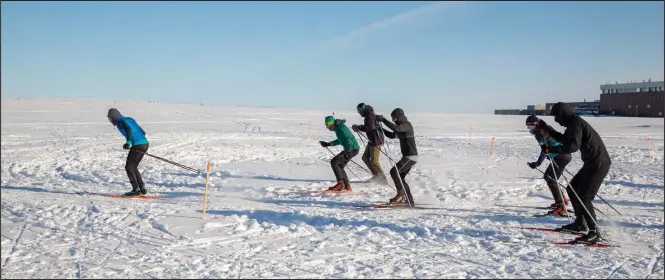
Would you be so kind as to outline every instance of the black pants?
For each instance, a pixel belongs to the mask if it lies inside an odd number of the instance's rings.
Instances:
[[[592,202],[596,195],[605,177],[609,171],[611,163],[601,160],[596,160],[589,162],[585,162],[577,174],[573,177],[567,190],[568,194],[571,198],[572,205],[573,205],[576,217],[575,223],[581,223],[584,218],[590,230],[598,230],[593,220],[597,220]],[[579,200],[571,190],[571,186],[578,196],[579,194]],[[590,217],[581,205],[585,206],[591,216]]]
[[[403,157],[397,162],[395,167],[390,170],[390,174],[392,178],[397,189],[398,195],[405,195],[408,200],[407,203],[414,205],[415,203],[409,187],[405,180],[406,175],[410,172],[411,168],[417,163],[405,157]]]
[[[142,145],[132,146],[129,151],[126,162],[125,168],[128,177],[133,188],[136,190],[140,188],[144,188],[144,183],[142,179],[139,171],[138,166],[142,159],[145,153],[148,149],[148,144],[144,144]]]
[[[346,187],[350,187],[350,183],[347,175],[345,171],[345,167],[352,158],[359,154],[359,150],[344,150],[331,159],[331,166],[335,175],[337,182],[343,182]]]
[[[553,160],[554,162],[549,165],[545,172],[543,177],[547,183],[550,190],[556,203],[562,204],[564,201],[561,191],[556,180],[561,177],[566,166],[568,165],[572,158],[570,154],[558,154]]]

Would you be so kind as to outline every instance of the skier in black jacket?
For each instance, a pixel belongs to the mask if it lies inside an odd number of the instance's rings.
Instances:
[[[562,134],[550,127],[542,120],[538,121],[538,126],[549,133],[554,139],[560,142],[561,146],[549,147],[548,153],[572,153],[580,150],[583,166],[572,179],[567,189],[569,196],[573,197],[572,202],[576,217],[575,222],[561,227],[562,230],[583,232],[588,229],[588,233],[575,240],[580,243],[596,243],[602,240],[600,230],[596,222],[597,220],[592,202],[610,168],[611,159],[601,138],[591,125],[579,116],[575,114],[569,105],[559,102],[552,107],[551,115],[555,117],[555,121],[566,128],[565,132]],[[579,195],[579,200],[575,194]]]
[[[396,108],[391,113],[391,117],[394,123],[390,122],[380,115],[375,116],[377,120],[382,122],[393,131],[384,130],[385,135],[390,139],[398,138],[400,142],[400,146],[402,157],[390,171],[390,174],[397,188],[397,195],[390,200],[390,204],[404,203],[405,199],[404,195],[406,195],[406,202],[411,206],[415,205],[409,186],[405,180],[406,175],[410,172],[411,168],[415,165],[418,159],[413,126],[408,120],[402,109]]]
[[[369,169],[372,174],[371,182],[375,182],[381,184],[387,184],[387,179],[383,170],[380,164],[380,160],[381,148],[384,142],[384,136],[378,124],[373,107],[364,103],[359,103],[357,106],[357,111],[364,119],[364,125],[352,125],[352,130],[356,132],[360,131],[365,132],[368,140],[368,142],[362,157],[363,161]]]

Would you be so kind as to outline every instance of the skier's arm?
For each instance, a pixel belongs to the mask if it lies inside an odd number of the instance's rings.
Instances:
[[[570,126],[566,128],[564,134],[557,132],[552,129],[549,131],[552,138],[560,143],[562,145],[558,146],[550,147],[550,151],[554,153],[573,153],[579,150],[582,140],[582,127],[581,122],[577,121]]]
[[[366,132],[367,131],[365,125],[356,125],[354,126],[358,129],[357,130],[364,132]]]
[[[340,143],[339,139],[336,139],[330,142],[329,143],[330,146],[335,146],[340,144]]]
[[[131,138],[132,140],[132,132],[131,127],[130,129],[129,124],[128,126],[124,120],[119,122],[118,121],[118,126],[122,125],[126,132],[126,143],[130,145],[132,145]]]
[[[395,139],[396,137],[394,133],[388,130],[384,129],[383,130],[383,131],[386,136],[387,137],[391,139]]]
[[[543,150],[540,154],[539,157],[536,162],[538,164],[536,165],[541,165],[545,158],[546,158],[546,155]]]

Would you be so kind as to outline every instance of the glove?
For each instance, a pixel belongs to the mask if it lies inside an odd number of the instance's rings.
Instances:
[[[327,142],[323,141],[319,141],[319,142],[322,147],[327,147],[331,145]]]
[[[528,165],[530,168],[534,169],[539,166],[541,165],[536,162],[529,162]]]
[[[384,122],[386,119],[381,115],[377,115],[376,114],[375,119],[380,122]]]
[[[550,149],[549,145],[541,145],[541,151],[544,153],[548,154],[550,153]]]
[[[125,150],[129,150],[130,149],[130,145],[127,143],[126,142],[123,146],[124,151]]]
[[[353,126],[352,124],[352,129],[354,132],[358,132],[359,131],[358,126],[354,124]]]

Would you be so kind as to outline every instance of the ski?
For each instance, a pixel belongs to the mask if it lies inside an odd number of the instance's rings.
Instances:
[[[431,208],[416,206],[410,206],[407,204],[398,204],[384,203],[380,203],[382,204],[361,205],[357,205],[351,206],[355,208],[368,209],[385,209],[396,208],[400,208],[405,209],[403,208],[410,209],[434,209],[436,208]]]
[[[582,233],[567,231],[555,228],[554,229],[550,228],[545,228],[527,227],[521,227],[521,229],[528,230],[533,230],[550,232],[561,233],[570,234],[579,236],[583,236],[584,234]]]
[[[564,218],[568,218],[575,217],[572,215],[554,214],[544,213],[546,214],[536,214],[531,217],[547,217]]]
[[[76,192],[77,194],[82,195],[94,195],[107,197],[114,198],[124,198],[143,199],[158,199],[158,195],[142,195],[130,196],[123,194],[116,194],[98,193],[90,192],[84,190],[84,191],[80,192]]]
[[[116,194],[110,194],[105,196],[112,198],[121,198],[140,199],[157,199],[159,198],[155,195],[134,195]]]
[[[572,241],[560,242],[556,242],[555,245],[561,245],[559,246],[570,245],[583,245],[586,247],[604,248],[617,247],[621,247],[618,245],[607,244],[601,243],[594,243],[592,244],[577,242],[574,240],[570,240]]]
[[[351,191],[342,191],[324,190],[315,190],[311,191],[307,191],[297,192],[295,193],[304,194],[347,194],[354,193]]]

